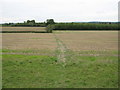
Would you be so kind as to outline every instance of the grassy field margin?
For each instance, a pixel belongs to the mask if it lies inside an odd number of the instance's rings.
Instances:
[[[114,51],[110,53],[111,52],[108,52],[108,56],[99,56],[93,55],[97,53],[95,52],[94,51],[92,56],[86,56],[82,55],[82,56],[79,54],[89,54],[92,52],[82,52],[76,53],[72,51],[67,51],[66,54],[66,64],[63,68],[63,66],[61,63],[57,63],[57,59],[59,59],[55,56],[49,56],[45,55],[40,56],[36,55],[29,55],[3,54],[3,88],[59,88],[63,87],[68,88],[114,88],[118,87],[118,62],[118,57],[110,54],[116,54],[118,53]],[[10,51],[5,51],[4,49],[4,52],[8,52]],[[26,54],[28,53],[27,51]]]

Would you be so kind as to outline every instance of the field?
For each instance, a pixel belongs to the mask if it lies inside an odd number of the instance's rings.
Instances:
[[[2,27],[2,32],[7,33],[12,33],[10,32],[15,33],[17,33],[20,32],[18,33],[23,32],[21,33],[28,32],[46,32],[45,28],[46,29],[45,27]]]
[[[45,27],[2,27],[2,31],[40,31],[41,29],[41,31],[45,29]]]
[[[2,36],[2,53],[3,61],[2,59],[3,65],[3,88],[117,88],[118,86],[118,32],[116,31],[62,31],[56,31],[52,33],[3,33]]]

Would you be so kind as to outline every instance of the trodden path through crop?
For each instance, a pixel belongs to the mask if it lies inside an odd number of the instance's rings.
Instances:
[[[58,53],[57,54],[58,62],[63,63],[63,66],[66,66],[66,54],[65,54],[67,50],[67,48],[65,44],[57,37],[55,33],[53,33],[54,36],[58,45],[57,49]]]

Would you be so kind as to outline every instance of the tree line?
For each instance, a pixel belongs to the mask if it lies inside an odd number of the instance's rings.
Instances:
[[[2,24],[2,26],[6,26],[17,27],[47,27],[47,30],[50,32],[52,32],[52,30],[118,30],[120,29],[118,23],[116,22],[95,22],[81,23],[77,23],[73,22],[69,23],[58,23],[54,22],[54,19],[48,19],[44,22],[39,22],[39,23],[34,20],[28,20],[23,22],[25,23],[6,23]]]
[[[49,24],[54,24],[55,23],[53,19],[47,19],[46,22],[39,22],[39,23],[34,20],[28,20],[23,22],[25,23],[5,23],[1,25],[4,26],[8,26],[15,27],[13,26],[18,27],[16,26],[20,27],[18,26],[22,27],[20,26],[25,27],[45,27]]]

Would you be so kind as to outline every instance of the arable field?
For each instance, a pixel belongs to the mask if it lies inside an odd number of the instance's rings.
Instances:
[[[58,32],[60,31],[56,31],[52,33],[3,33],[2,36],[2,46],[3,44],[2,52],[3,74],[3,88],[117,88],[118,86],[118,32],[116,31],[76,31],[74,32],[70,31],[66,31]]]
[[[2,27],[2,32],[7,33],[27,33],[31,32],[38,33],[40,32],[45,33],[46,31],[46,27]]]
[[[45,27],[2,27],[2,31],[36,31],[45,30]]]
[[[52,50],[55,50],[57,46],[56,40],[55,39],[53,35],[48,33],[28,33],[30,34],[26,33],[4,33],[2,34],[3,42],[3,49],[7,49],[18,50],[40,50],[44,49],[43,50],[45,49],[50,50],[48,49]]]
[[[118,32],[116,31],[73,31],[75,32],[71,31],[67,31],[65,32],[56,32],[57,37],[66,45],[67,48],[68,46],[68,49],[76,51],[90,50],[101,51],[114,50],[118,50]]]

